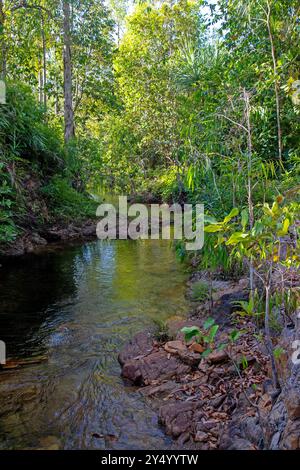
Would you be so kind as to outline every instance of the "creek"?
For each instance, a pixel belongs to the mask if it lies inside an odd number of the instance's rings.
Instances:
[[[153,325],[155,319],[165,320],[173,315],[184,315],[189,307],[184,297],[186,274],[182,265],[177,261],[169,241],[153,240],[136,241],[118,240],[107,242],[97,241],[75,246],[49,250],[42,254],[28,255],[0,267],[0,339],[6,343],[8,357],[26,361],[44,357],[42,362],[15,369],[0,371],[0,449],[58,448],[67,449],[169,449],[171,442],[159,426],[156,413],[135,388],[124,384],[116,356],[122,347],[135,333]]]

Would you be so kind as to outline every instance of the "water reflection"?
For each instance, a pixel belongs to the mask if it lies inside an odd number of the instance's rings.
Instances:
[[[83,246],[67,248],[60,252],[28,257],[10,267],[4,266],[0,271],[0,338],[7,342],[8,355],[26,358],[41,354],[47,354],[48,361],[37,365],[0,373],[0,448],[37,448],[51,445],[63,448],[113,448],[117,449],[168,448],[170,443],[158,426],[156,415],[135,390],[123,385],[117,360],[117,353],[125,341],[155,319],[186,312],[187,306],[184,297],[184,274],[181,267],[176,261],[168,242],[146,240],[138,242],[129,241],[101,242],[90,243]]]

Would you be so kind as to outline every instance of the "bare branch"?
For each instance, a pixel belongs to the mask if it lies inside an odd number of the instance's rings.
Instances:
[[[235,125],[241,128],[248,133],[248,129],[243,125],[233,120],[227,116],[223,114],[216,113],[217,116],[225,119],[229,121]]]

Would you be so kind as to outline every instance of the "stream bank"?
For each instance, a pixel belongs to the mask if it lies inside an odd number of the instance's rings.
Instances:
[[[26,254],[35,253],[40,253],[46,250],[49,245],[62,244],[88,241],[96,238],[96,220],[88,219],[80,222],[56,223],[49,225],[45,224],[42,228],[38,229],[24,230],[22,234],[12,243],[0,246],[0,259],[2,258],[19,257]]]
[[[172,320],[167,322],[169,339],[159,342],[150,331],[140,333],[129,342],[119,355],[123,379],[140,387],[140,393],[152,402],[159,416],[159,420],[167,435],[173,437],[176,447],[205,450],[216,449],[239,450],[282,449],[300,449],[300,377],[299,366],[292,364],[292,340],[300,337],[300,322],[294,317],[294,323],[284,328],[278,340],[278,345],[285,348],[285,354],[278,365],[283,385],[281,395],[275,394],[272,385],[269,359],[263,344],[255,338],[256,325],[245,319],[236,324],[234,320],[234,302],[247,299],[249,295],[247,279],[242,279],[238,282],[234,282],[215,279],[213,283],[214,310],[210,311],[210,302],[199,303],[187,320]],[[197,325],[201,330],[207,317],[211,315],[220,326],[217,336],[220,343],[225,342],[232,327],[241,332],[240,338],[229,348],[213,351],[206,358],[202,358],[203,346],[192,340],[186,344],[181,328]],[[202,278],[202,273],[195,273],[188,284],[190,291],[192,284]]]
[[[278,343],[287,350],[280,369],[283,385],[281,394],[275,398],[271,385],[268,355],[254,336],[256,326],[245,320],[237,327],[253,333],[241,336],[232,349],[230,358],[225,350],[212,353],[203,359],[201,345],[192,341],[186,344],[180,331],[185,326],[203,326],[205,319],[212,315],[219,326],[218,341],[225,340],[233,326],[233,302],[248,299],[248,283],[246,279],[235,282],[217,278],[213,280],[214,311],[210,312],[210,302],[197,303],[187,321],[183,316],[189,306],[183,299],[185,278],[174,258],[174,253],[168,243],[150,240],[138,243],[131,241],[94,242],[78,245],[77,229],[57,226],[51,229],[49,243],[41,245],[40,250],[29,251],[24,259],[20,255],[16,264],[2,270],[0,300],[1,335],[9,343],[9,352],[13,359],[0,374],[0,400],[2,408],[0,418],[4,448],[67,448],[110,448],[121,449],[144,448],[167,449],[299,449],[300,423],[300,368],[291,363],[291,343],[300,337],[299,321],[295,318],[282,332]],[[119,377],[117,354],[129,336],[134,338],[119,353],[123,378],[130,386],[125,387]],[[153,335],[152,320],[162,320],[168,328]],[[187,284],[189,292],[195,283],[205,279],[203,273],[195,273]],[[92,222],[85,226],[93,237],[95,228]],[[65,244],[71,234],[74,245]],[[239,368],[237,372],[232,357]]]

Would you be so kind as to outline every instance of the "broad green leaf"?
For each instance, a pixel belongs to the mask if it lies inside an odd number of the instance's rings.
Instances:
[[[212,216],[205,214],[204,217],[204,223],[207,224],[219,224],[216,218]]]
[[[201,336],[201,332],[199,328],[196,326],[192,326],[190,327],[185,327],[181,329],[181,332],[184,333],[185,337],[185,341],[189,341],[195,336]]]
[[[213,342],[217,332],[219,328],[219,325],[213,325],[209,332],[209,343]]]
[[[247,209],[244,209],[241,213],[241,224],[244,231],[245,231],[246,228],[249,220],[249,214]]]
[[[233,208],[229,214],[225,217],[223,223],[226,224],[233,218],[237,216],[239,213],[239,209],[237,208]]]
[[[208,233],[212,233],[219,232],[223,230],[223,226],[220,224],[213,224],[206,226],[204,230],[204,231]]]
[[[287,218],[286,217],[282,225],[282,229],[278,230],[277,235],[279,236],[283,236],[287,235],[289,228],[290,224],[290,220]]]
[[[271,208],[272,215],[273,217],[277,215],[279,212],[279,206],[277,201],[274,201],[274,202],[272,206],[272,210]]]
[[[234,245],[242,241],[248,237],[249,235],[246,233],[240,232],[236,232],[232,234],[226,243],[226,245]]]
[[[263,206],[263,212],[267,215],[273,217],[273,213],[268,203],[265,203]]]

